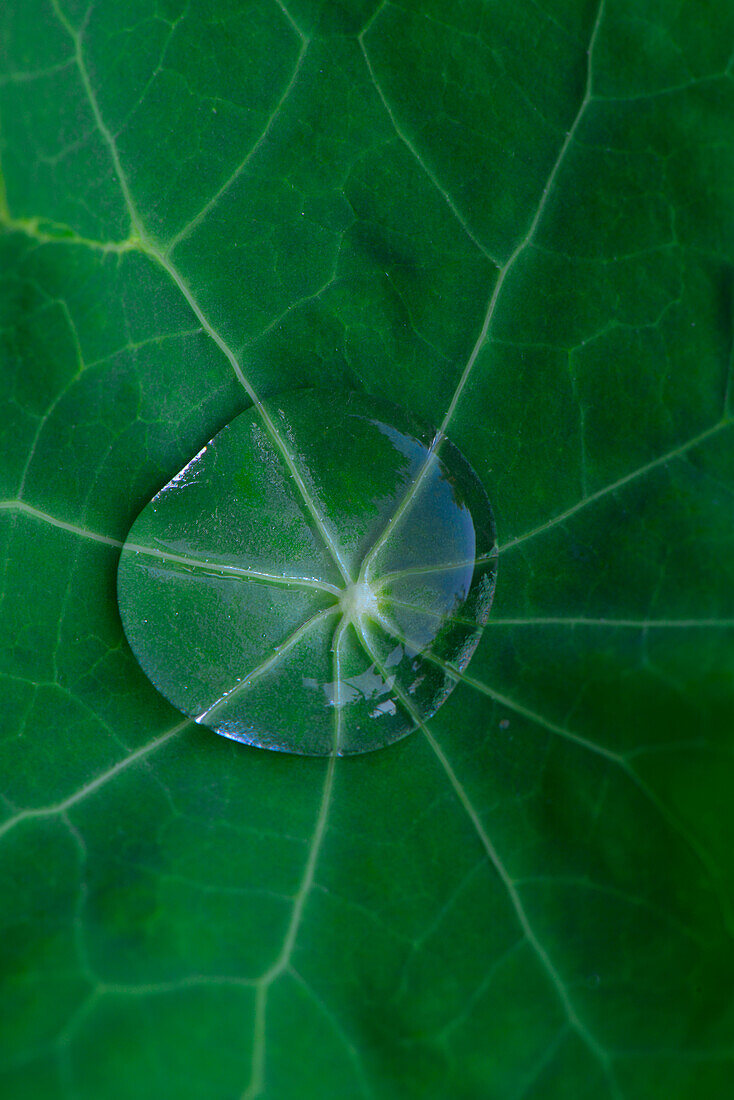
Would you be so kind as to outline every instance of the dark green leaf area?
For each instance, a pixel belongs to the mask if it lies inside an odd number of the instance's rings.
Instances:
[[[447,440],[399,409],[357,394],[299,391],[237,416],[177,473],[143,510],[128,533],[118,568],[118,597],[124,629],[137,659],[157,689],[186,715],[232,739],[270,749],[316,755],[361,753],[390,744],[415,728],[445,701],[477,645],[493,597],[496,561],[495,528],[487,495],[466,461]]]

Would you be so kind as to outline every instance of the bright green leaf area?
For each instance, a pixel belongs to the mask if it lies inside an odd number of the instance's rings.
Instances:
[[[730,1094],[734,1055],[734,438],[731,394],[734,197],[734,7],[729,0],[516,0],[96,0],[11,0],[0,7],[3,233],[0,258],[3,414],[0,480],[2,737],[0,1093],[11,1100],[568,1100],[717,1100]],[[182,719],[146,678],[125,642],[114,590],[120,546],[139,511],[224,425],[256,403],[299,389],[350,390],[397,405],[445,431],[486,486],[498,527],[498,583],[492,614],[464,678],[426,727],[375,754],[315,759],[242,747]]]
[[[496,551],[494,527],[485,492],[464,460],[434,429],[420,426],[402,411],[358,394],[300,390],[240,414],[178,472],[137,518],[122,549],[118,573],[120,611],[127,639],[151,681],[181,711],[230,738],[260,747],[312,755],[344,755],[374,750],[401,738],[433,715],[448,697],[475,650],[494,590]]]

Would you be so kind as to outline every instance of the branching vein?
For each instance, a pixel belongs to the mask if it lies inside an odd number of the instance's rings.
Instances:
[[[292,75],[284,91],[267,122],[260,136],[235,170],[190,222],[181,229],[169,242],[164,253],[169,257],[179,244],[190,236],[216,206],[224,195],[230,190],[241,176],[255,155],[267,140],[276,121],[297,82],[308,47],[308,42],[303,40]]]
[[[283,974],[288,972],[307,900],[313,888],[316,869],[326,831],[334,781],[336,761],[340,746],[341,728],[341,687],[342,681],[340,655],[340,647],[346,624],[342,620],[335,633],[333,647],[333,670],[335,689],[333,753],[328,760],[320,802],[311,842],[300,885],[296,895],[290,919],[279,955],[257,982],[251,1077],[248,1085],[241,1096],[241,1100],[253,1100],[262,1092],[265,1082],[266,1020],[268,993],[274,982]]]
[[[415,708],[410,698],[396,682],[393,689],[404,707],[422,731],[443,769],[457,798],[467,815],[491,863],[503,884],[521,929],[547,976],[562,1006],[569,1024],[600,1063],[612,1096],[616,1099],[622,1097],[613,1073],[610,1056],[579,1017],[561,977],[544,946],[540,941],[532,926],[515,883],[507,870],[487,832],[476,809],[443,750]],[[382,675],[387,680],[388,674],[366,636],[360,628],[359,634],[363,647]]]
[[[479,334],[466,363],[440,426],[435,435],[425,461],[393,515],[365,561],[363,568],[364,575],[369,576],[369,567],[377,554],[413,503],[420,487],[433,465],[457,406],[464,391],[480,352],[488,340],[491,328],[506,280],[519,258],[533,241],[559,173],[577,132],[592,95],[592,75],[594,46],[603,15],[604,0],[600,0],[587,49],[587,70],[585,90],[574,120],[561,146],[542,191],[539,202],[527,232],[498,271]]]
[[[551,519],[521,535],[509,540],[498,547],[498,553],[505,553],[523,543],[563,523],[588,506],[615,492],[648,473],[684,455],[732,425],[732,418],[727,415],[711,427],[673,449],[615,481],[584,497],[574,505]]]
[[[31,819],[60,815],[65,813],[135,763],[144,759],[161,747],[193,723],[188,719],[177,724],[155,738],[151,742],[132,752],[69,796],[57,803],[48,806],[23,810],[7,820],[0,825],[0,838],[24,821]]]
[[[673,814],[655,792],[642,778],[629,761],[635,754],[634,749],[628,753],[617,753],[578,734],[536,712],[438,657],[428,649],[424,649],[404,637],[392,624],[382,620],[380,625],[397,640],[419,653],[422,659],[427,660],[441,668],[446,674],[483,694],[551,733],[594,754],[602,757],[619,767],[631,782],[653,806],[669,828],[681,837],[706,871],[716,890],[723,916],[730,933],[734,936],[734,913],[726,890],[722,888],[721,873],[708,852],[689,828]]]
[[[114,171],[131,223],[131,238],[139,240],[142,248],[167,274],[176,286],[204,329],[228,361],[235,375],[253,403],[268,434],[287,467],[325,546],[344,580],[351,584],[349,573],[335,539],[327,527],[308,490],[303,477],[274,421],[254,388],[245,375],[234,351],[206,315],[180,271],[148,235],[136,207],[127,177],[123,169],[114,136],[103,119],[95,92],[91,84],[84,56],[83,45],[84,24],[79,32],[74,28],[59,7],[58,0],[52,0],[56,15],[71,37],[74,45],[75,58],[84,90],[90,105],[95,123],[107,147]]]
[[[444,200],[464,232],[478,250],[499,270],[500,264],[474,232],[450,195],[441,184],[435,173],[425,161],[412,141],[400,124],[378,80],[364,42],[364,36],[369,26],[357,37],[371,81],[381,101],[395,132],[420,168]]]

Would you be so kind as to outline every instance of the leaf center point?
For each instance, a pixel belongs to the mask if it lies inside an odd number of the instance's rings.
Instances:
[[[343,613],[350,620],[357,620],[365,616],[378,617],[378,606],[376,594],[366,581],[360,581],[345,588],[340,597],[340,606]]]

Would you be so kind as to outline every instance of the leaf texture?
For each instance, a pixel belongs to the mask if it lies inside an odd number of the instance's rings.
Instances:
[[[2,1095],[23,1100],[230,1100],[328,1098],[716,1100],[729,1091],[734,1053],[732,837],[734,618],[732,370],[732,4],[703,0],[671,7],[644,0],[463,1],[177,0],[24,0],[0,12],[2,448],[0,491],[2,727]],[[352,759],[304,760],[232,745],[185,721],[154,691],[125,644],[115,599],[116,561],[130,525],[148,499],[231,418],[281,392],[305,387],[346,388],[399,405],[447,432],[487,486],[497,521],[500,560],[494,610],[470,667],[443,708],[413,736],[378,753]]]

